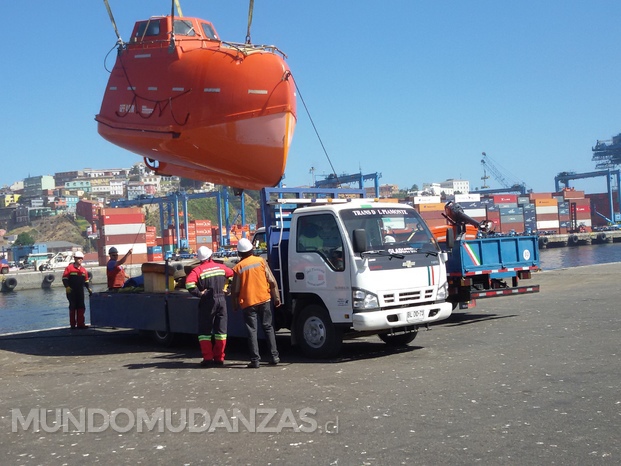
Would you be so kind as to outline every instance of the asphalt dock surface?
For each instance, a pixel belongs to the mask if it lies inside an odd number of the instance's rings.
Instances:
[[[469,312],[457,311],[449,320],[422,331],[406,349],[390,349],[375,337],[347,341],[339,358],[327,361],[304,359],[283,334],[278,339],[282,362],[279,366],[262,365],[259,370],[247,369],[246,340],[230,340],[224,368],[198,368],[199,350],[194,338],[164,349],[133,331],[104,329],[73,330],[61,329],[0,337],[0,448],[3,464],[225,464],[392,465],[397,464],[566,465],[621,464],[621,312],[619,284],[621,263],[537,273],[530,282],[542,285],[540,294],[482,300]]]

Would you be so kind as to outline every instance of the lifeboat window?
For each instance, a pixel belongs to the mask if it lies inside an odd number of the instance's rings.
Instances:
[[[134,37],[135,40],[141,39],[146,36],[156,36],[160,34],[160,21],[153,21],[149,20],[149,21],[140,22],[138,23]]]
[[[210,24],[206,23],[202,23],[202,28],[205,36],[210,39],[217,40],[218,40],[217,36],[213,28]]]
[[[180,35],[193,36],[197,34],[191,22],[184,20],[174,20],[174,33]]]

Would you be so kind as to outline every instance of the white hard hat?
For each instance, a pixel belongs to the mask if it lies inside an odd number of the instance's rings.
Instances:
[[[74,254],[74,258],[84,258],[84,255],[82,251],[76,251]]]
[[[252,250],[253,246],[251,242],[246,238],[241,238],[238,243],[237,247],[237,251],[240,253],[244,253]]]
[[[205,261],[209,259],[212,255],[213,252],[209,247],[205,246],[201,246],[198,250],[197,256],[200,261]]]
[[[384,242],[387,243],[395,243],[396,241],[394,237],[389,235],[386,235],[384,238]]]

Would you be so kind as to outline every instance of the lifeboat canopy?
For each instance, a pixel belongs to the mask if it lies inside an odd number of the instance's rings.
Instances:
[[[144,157],[148,166],[159,174],[185,177],[245,189],[257,189],[277,185],[284,173],[289,149],[296,122],[295,83],[282,53],[275,47],[223,42],[211,23],[202,19],[185,17],[158,16],[136,23],[129,42],[119,44],[116,60],[105,91],[100,111],[96,118],[99,134],[110,142]]]

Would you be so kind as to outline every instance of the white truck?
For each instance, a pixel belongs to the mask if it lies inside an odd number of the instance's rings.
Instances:
[[[424,221],[411,206],[365,199],[342,199],[343,195],[362,195],[362,190],[299,188],[263,188],[261,196],[264,229],[258,231],[252,239],[260,254],[264,254],[279,283],[282,305],[274,310],[274,324],[277,329],[290,329],[292,341],[308,356],[316,358],[332,357],[338,353],[345,338],[376,334],[389,345],[402,346],[411,342],[416,336],[419,327],[445,319],[451,315],[453,305],[447,301],[448,289],[446,266],[448,254],[442,251]],[[95,326],[139,329],[151,333],[158,342],[168,344],[177,333],[198,334],[197,299],[184,290],[171,290],[167,292],[94,293],[90,300],[91,323]],[[245,338],[246,332],[241,313],[229,312],[228,336]]]
[[[337,199],[330,196],[344,193],[342,189],[334,190],[287,188],[268,188],[261,191],[265,228],[257,232],[253,238],[254,246],[264,246],[268,261],[280,285],[282,306],[276,309],[274,317],[277,327],[291,329],[293,343],[298,345],[306,355],[313,357],[331,357],[339,352],[344,338],[376,334],[388,345],[406,345],[416,337],[419,326],[446,319],[451,315],[453,305],[447,301],[448,289],[446,266],[448,255],[442,251],[425,223],[415,209],[408,205],[359,198]]]

